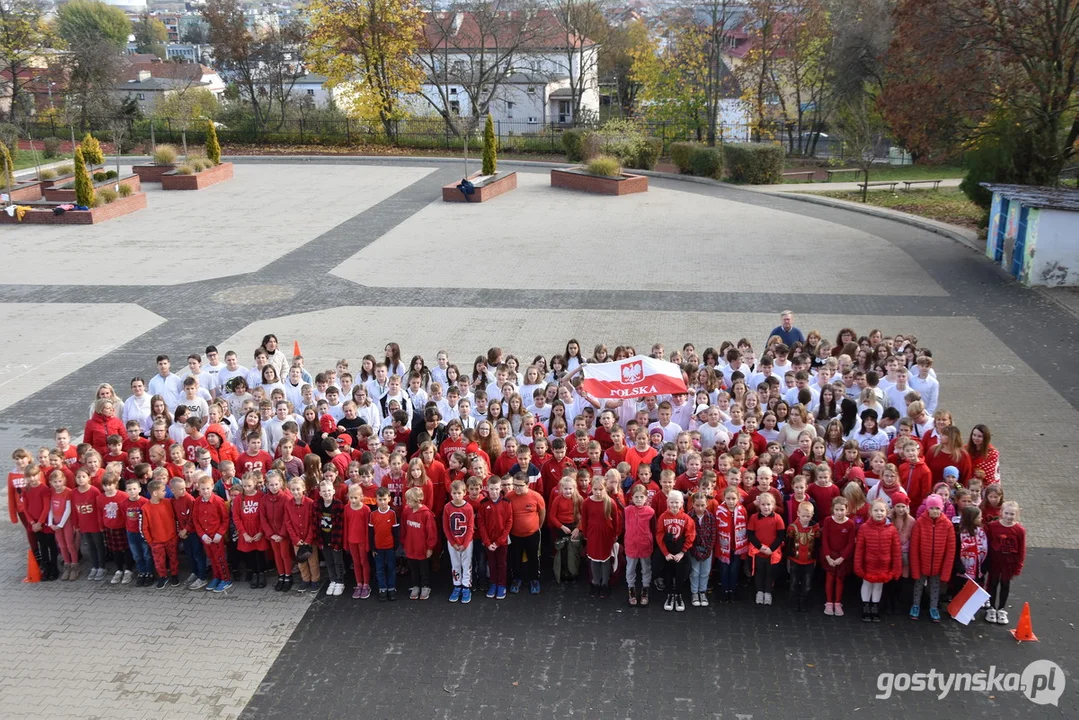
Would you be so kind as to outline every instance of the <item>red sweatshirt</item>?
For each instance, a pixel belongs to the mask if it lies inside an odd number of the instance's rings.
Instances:
[[[120,510],[125,518],[125,531],[132,533],[141,533],[142,513],[144,507],[149,504],[148,498],[139,495],[135,500],[131,500],[126,494],[120,502]]]
[[[845,576],[853,572],[853,564],[857,527],[854,521],[848,518],[844,523],[837,523],[829,514],[821,525],[821,550],[819,556],[820,564],[827,572]],[[845,561],[835,568],[827,563],[825,556],[835,560],[843,557]]]
[[[656,538],[657,544],[664,555],[668,553],[673,554],[680,552],[688,552],[696,538],[696,525],[685,512],[673,514],[668,510],[660,514],[656,524]],[[673,545],[668,546],[666,539],[669,534]],[[680,537],[682,541],[680,550],[676,543]]]
[[[75,529],[83,533],[102,533],[102,526],[100,512],[100,500],[102,493],[91,485],[85,493],[77,489],[71,494],[75,513]]]
[[[460,546],[467,546],[472,542],[475,528],[475,515],[471,504],[466,501],[460,506],[455,506],[452,501],[445,505],[442,519],[444,535],[449,543]]]
[[[834,498],[840,496],[841,492],[838,486],[834,484],[824,487],[814,482],[809,484],[806,491],[808,496],[812,499],[815,509],[813,520],[819,522],[822,517],[826,517],[831,514],[832,502]]]
[[[235,462],[237,477],[243,477],[247,472],[256,471],[265,474],[272,466],[273,458],[265,451],[260,450],[257,454],[253,455],[245,453],[238,458]]]
[[[355,509],[349,504],[345,504],[343,516],[344,540],[346,546],[359,545],[361,552],[367,552],[369,548],[369,526],[371,510],[368,505],[362,503],[359,509]]]
[[[177,537],[176,528],[176,520],[171,499],[166,498],[157,503],[147,502],[142,511],[142,533],[146,541],[151,544],[160,544],[175,541]]]
[[[102,521],[103,527],[107,529],[118,530],[125,528],[126,521],[123,513],[120,508],[120,504],[127,496],[118,492],[110,497],[102,493],[100,500],[100,516]]]
[[[259,504],[259,527],[267,540],[275,534],[284,538],[288,537],[286,521],[287,504],[295,502],[292,496],[287,490],[283,489],[276,494],[268,492],[264,493]]]
[[[26,481],[24,473],[13,470],[7,475],[8,504],[10,521],[14,524],[19,522],[18,518],[18,514],[24,512],[22,497],[22,493],[26,487]]]
[[[484,546],[495,544],[502,546],[508,545],[509,534],[512,523],[512,508],[509,502],[503,499],[496,502],[487,497],[481,503],[480,523],[479,521],[480,535]]]
[[[621,531],[621,514],[614,499],[609,499],[611,518],[607,518],[605,510],[606,503],[589,497],[582,503],[580,529],[587,542],[585,550],[589,559],[602,562],[610,558],[612,553],[613,547]]]
[[[244,539],[244,532],[251,537],[262,533],[260,518],[260,506],[265,495],[257,489],[254,495],[242,494],[233,500],[231,508],[232,519],[238,532],[237,549],[242,552],[263,551],[268,549],[269,545],[265,536],[254,542],[249,542]]]
[[[26,486],[23,492],[24,513],[31,522],[41,523],[43,532],[52,532],[46,526],[51,490],[47,485],[41,483],[35,487]]]
[[[580,518],[575,518],[574,513],[574,502],[572,498],[567,498],[556,492],[552,495],[548,504],[546,522],[549,527],[556,529],[560,528],[564,525],[572,528],[574,524]]]
[[[305,543],[315,545],[318,533],[316,527],[314,502],[309,496],[302,496],[298,505],[294,496],[293,501],[285,504],[285,524],[290,542],[294,545]]]
[[[427,558],[427,550],[434,550],[438,541],[436,523],[431,509],[421,504],[418,510],[414,510],[407,505],[402,515],[402,545],[404,549],[406,558],[412,560],[422,560]]]
[[[930,469],[923,460],[919,459],[915,464],[904,462],[898,469],[900,481],[910,500],[910,506],[917,509],[932,490],[932,475]]]
[[[215,494],[211,494],[209,501],[201,497],[194,503],[192,514],[193,523],[197,537],[208,536],[211,540],[217,535],[226,536],[229,528],[229,518],[228,511],[225,501]]]
[[[174,496],[172,499],[174,513],[176,517],[178,531],[185,530],[189,534],[194,532],[193,516],[192,516],[194,505],[197,500],[191,493],[186,493],[181,497]]]

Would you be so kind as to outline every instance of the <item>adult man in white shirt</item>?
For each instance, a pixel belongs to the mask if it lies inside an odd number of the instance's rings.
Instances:
[[[911,375],[908,380],[910,387],[920,393],[927,413],[931,416],[936,410],[939,397],[939,383],[932,369],[933,359],[927,356],[923,356],[917,359],[917,372]]]
[[[246,382],[247,379],[248,369],[238,363],[238,359],[237,354],[233,351],[227,351],[224,356],[225,362],[225,368],[218,371],[217,375],[215,388],[217,395],[222,396],[228,393],[227,386],[228,382],[236,377],[243,377]],[[261,378],[258,384],[261,385]]]
[[[180,377],[170,372],[170,361],[168,355],[159,355],[156,360],[159,373],[149,380],[148,389],[151,395],[161,395],[165,402],[170,412],[174,411],[183,396],[183,386]]]
[[[648,427],[650,434],[653,429],[659,429],[663,432],[664,438],[664,442],[675,442],[679,434],[683,431],[682,427],[672,421],[672,407],[670,402],[666,401],[659,404],[658,410],[659,420]]]
[[[900,368],[896,373],[896,383],[886,390],[886,398],[885,407],[893,407],[899,411],[901,416],[906,415],[907,409],[907,404],[905,400],[905,396],[911,389],[908,385],[908,371],[904,368]]]
[[[209,375],[210,379],[210,383],[203,383],[203,388],[209,391],[216,397],[218,394],[217,390],[218,384],[218,374],[227,367],[221,362],[219,352],[215,346],[210,345],[205,349],[206,361],[202,367],[203,371]]]

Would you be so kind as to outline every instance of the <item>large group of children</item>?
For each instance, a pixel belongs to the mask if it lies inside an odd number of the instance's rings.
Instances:
[[[186,588],[225,593],[242,567],[252,588],[266,587],[268,574],[278,592],[318,593],[339,597],[351,583],[355,599],[396,600],[398,575],[408,575],[410,599],[427,600],[441,562],[451,565],[450,602],[470,603],[474,588],[497,600],[522,591],[539,594],[542,565],[560,585],[587,578],[592,596],[603,599],[623,577],[630,606],[661,600],[665,611],[739,601],[739,588],[749,586],[757,604],[770,605],[777,580],[788,583],[790,606],[805,612],[814,586],[824,585],[824,615],[843,616],[845,578],[861,578],[862,620],[878,623],[882,606],[918,619],[928,590],[928,617],[940,621],[940,601],[968,577],[988,588],[985,621],[1006,624],[1010,582],[1025,564],[1025,536],[1016,502],[1004,500],[999,456],[986,425],[975,425],[965,438],[940,407],[932,353],[913,337],[840,329],[833,344],[814,329],[804,336],[786,312],[759,355],[747,338],[698,351],[691,343],[670,352],[655,344],[649,354],[680,366],[688,392],[629,401],[596,398],[581,388],[586,365],[632,358],[635,348],[598,346],[587,359],[575,339],[561,353],[524,362],[496,347],[460,368],[441,350],[431,366],[418,354],[405,365],[397,343],[387,344],[383,360],[367,354],[355,368],[345,359],[311,377],[297,348],[288,356],[268,334],[244,368],[235,352],[191,354],[181,375],[160,355],[155,376],[130,380],[131,396],[122,402],[110,384],[100,384],[78,445],[67,428],[57,429],[55,448],[16,449],[7,487],[11,522],[21,523],[44,580],[89,580],[122,585],[180,586],[179,548],[189,567]]]

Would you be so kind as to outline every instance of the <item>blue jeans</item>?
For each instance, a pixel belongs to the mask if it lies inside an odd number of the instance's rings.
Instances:
[[[700,561],[690,556],[690,593],[702,593],[707,591],[710,572],[712,564],[712,556],[710,555],[706,558]]]
[[[206,580],[208,568],[208,560],[205,553],[201,539],[192,531],[181,541],[183,546],[184,551],[192,565],[192,572],[198,577]]]
[[[375,549],[374,556],[377,582],[379,590],[387,590],[396,589],[396,559],[394,549],[387,549],[383,550]]]
[[[137,571],[139,574],[148,574],[153,572],[153,562],[151,552],[149,546],[141,534],[128,531],[127,534],[128,541]]]
[[[720,562],[719,569],[720,582],[723,592],[734,592],[736,588],[738,580],[738,575],[741,563],[741,557],[737,555],[732,555],[730,563],[726,563]]]

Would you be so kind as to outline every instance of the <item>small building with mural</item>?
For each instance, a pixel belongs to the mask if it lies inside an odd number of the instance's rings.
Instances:
[[[1033,186],[981,183],[993,194],[986,245],[986,255],[1026,286],[1079,286],[1079,190]]]

